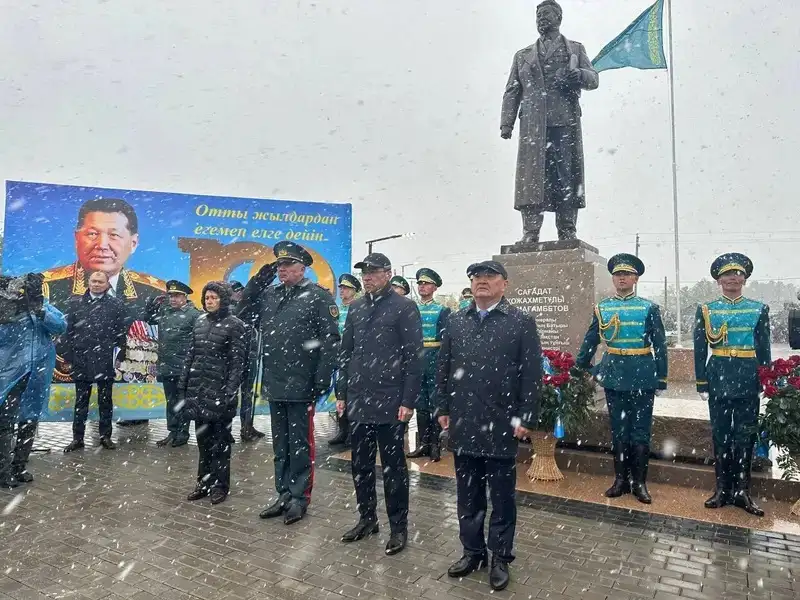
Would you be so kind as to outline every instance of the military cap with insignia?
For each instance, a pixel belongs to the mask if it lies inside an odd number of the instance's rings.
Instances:
[[[371,269],[376,270],[391,270],[391,262],[388,257],[381,253],[374,252],[369,254],[361,261],[355,264],[354,268],[362,271]]]
[[[166,286],[166,294],[180,294],[191,295],[193,292],[192,288],[178,280],[168,280]]]
[[[504,266],[499,262],[491,260],[470,264],[466,272],[468,277],[471,278],[477,274],[494,273],[501,275],[504,279],[508,279],[508,275]]]
[[[394,276],[390,281],[391,286],[401,287],[404,291],[406,295],[410,294],[410,286],[408,282],[404,277],[400,276]]]
[[[313,265],[313,257],[300,245],[290,241],[280,241],[272,248],[277,262],[288,261],[300,263],[307,267]]]
[[[726,253],[714,260],[710,269],[710,274],[715,281],[721,276],[732,271],[737,271],[743,274],[747,280],[753,272],[753,263],[748,257],[740,253]]]
[[[349,273],[342,273],[338,279],[338,283],[340,287],[342,286],[351,288],[355,290],[356,292],[360,292],[362,288],[361,282],[353,275]]]
[[[643,275],[645,271],[645,264],[637,257],[627,253],[621,253],[615,255],[610,258],[607,264],[608,271],[612,274],[629,273],[639,276]]]
[[[429,268],[420,268],[416,273],[416,278],[418,283],[431,283],[440,288],[442,284],[442,280],[438,273],[433,270]]]

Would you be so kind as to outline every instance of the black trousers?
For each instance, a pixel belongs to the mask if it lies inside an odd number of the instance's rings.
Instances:
[[[22,394],[25,390],[30,376],[29,372],[15,384],[8,392],[0,408],[0,480],[10,476],[16,438],[15,429],[18,420]]]
[[[487,485],[488,485],[492,506],[488,535],[488,547],[495,559],[509,563],[514,559],[513,546],[516,524],[515,486],[516,482],[516,462],[514,458],[503,459],[467,456],[455,454],[454,459],[455,463],[457,490],[457,511],[459,520],[460,538],[465,554],[477,556],[486,553],[487,545],[484,536],[484,525],[487,509]]]
[[[377,515],[376,477],[375,472],[377,451],[379,450],[383,475],[384,494],[391,531],[395,533],[406,532],[409,506],[409,479],[404,449],[404,436],[406,424],[399,421],[391,424],[381,424],[351,423],[351,455],[352,471],[358,508],[361,518],[376,521]]]
[[[168,431],[173,434],[177,439],[188,439],[189,435],[189,422],[186,420],[184,406],[179,402],[178,395],[178,385],[180,377],[163,377],[162,383],[166,400],[166,418]]]
[[[711,396],[709,400],[709,411],[717,470],[719,480],[725,479],[727,488],[736,489],[737,483],[749,478],[754,445],[757,438],[757,431],[759,408],[759,400],[758,396],[734,399]]]
[[[314,478],[315,445],[314,434],[314,418],[315,402],[276,402],[272,401],[270,405],[271,428],[273,440],[275,489],[284,502],[307,507],[310,501]]]
[[[75,382],[76,396],[73,425],[73,439],[84,439],[86,422],[88,415],[92,386],[92,382],[85,382],[79,381]],[[101,381],[96,382],[98,390],[99,428],[100,437],[109,437],[112,432],[113,402],[112,398],[113,380]]]
[[[252,424],[253,418],[253,400],[258,370],[259,361],[257,357],[248,361],[242,379],[242,384],[240,388],[240,419],[242,424]]]
[[[231,449],[229,441],[229,435],[231,427],[231,419],[212,421],[195,421],[195,430],[199,453],[198,472],[197,480],[199,485],[207,489],[216,487],[228,492],[230,488],[230,471]]]

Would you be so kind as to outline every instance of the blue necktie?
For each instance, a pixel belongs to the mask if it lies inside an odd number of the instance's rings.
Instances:
[[[482,322],[487,316],[488,316],[489,312],[488,310],[479,310],[479,315]]]

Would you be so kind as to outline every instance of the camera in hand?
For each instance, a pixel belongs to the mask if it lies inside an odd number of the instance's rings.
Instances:
[[[0,323],[9,323],[17,320],[20,316],[29,312],[42,312],[44,299],[42,286],[44,278],[40,273],[30,273],[19,277],[4,276],[0,275]]]

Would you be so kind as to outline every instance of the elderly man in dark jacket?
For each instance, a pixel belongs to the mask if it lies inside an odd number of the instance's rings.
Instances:
[[[465,553],[447,572],[452,577],[462,577],[487,564],[487,546],[484,537],[484,519],[486,512],[486,486],[491,490],[492,514],[489,526],[488,547],[493,556],[489,582],[493,590],[503,590],[509,583],[508,564],[515,558],[512,550],[516,521],[515,497],[517,440],[528,437],[536,425],[542,375],[542,353],[535,320],[509,304],[504,295],[508,283],[505,267],[493,260],[471,265],[468,269],[474,300],[470,307],[452,316],[445,331],[439,357],[437,380],[439,425],[449,431],[450,449],[454,452],[460,537]]]
[[[65,335],[66,359],[71,366],[71,378],[75,382],[76,394],[73,428],[73,440],[63,451],[68,452],[84,448],[84,435],[90,400],[92,385],[96,383],[98,390],[99,425],[100,443],[105,449],[113,449],[117,446],[111,441],[113,409],[112,392],[116,373],[115,364],[122,362],[125,352],[126,335],[130,324],[124,303],[117,298],[110,295],[108,275],[101,271],[96,271],[89,276],[89,288],[83,296],[70,298],[66,312],[68,324]],[[115,362],[114,348],[120,348]]]
[[[184,403],[178,400],[178,385],[192,338],[192,334],[195,322],[201,313],[188,299],[188,295],[194,292],[189,286],[177,280],[169,280],[167,284],[167,294],[149,299],[146,304],[145,321],[158,326],[158,380],[162,383],[166,400],[167,437],[157,442],[157,446],[162,447],[170,444],[174,447],[185,445],[189,438],[189,423],[185,416]]]
[[[210,494],[212,505],[226,500],[230,486],[230,462],[231,450],[229,439],[231,424],[236,413],[238,394],[247,353],[245,345],[246,331],[244,323],[230,313],[231,289],[225,282],[210,282],[204,287],[202,295],[203,308],[207,311],[195,321],[190,344],[178,388],[180,397],[185,400],[187,415],[194,419],[199,453],[197,486],[187,499],[193,502]]]
[[[275,484],[278,496],[274,503],[260,513],[260,518],[273,518],[283,515],[285,525],[295,523],[304,517],[312,493],[315,446],[313,417],[317,399],[330,388],[340,338],[337,325],[338,309],[330,293],[305,277],[305,269],[313,264],[312,256],[298,244],[285,241],[275,245],[273,251],[277,259],[276,263],[264,266],[248,283],[238,307],[238,314],[247,322],[260,327],[263,368],[261,394],[269,401],[274,454]],[[280,282],[279,286],[271,286],[277,272]]]
[[[421,389],[423,341],[421,317],[416,304],[393,290],[391,284],[391,263],[384,254],[372,253],[354,267],[362,271],[365,295],[351,304],[345,324],[340,353],[340,367],[336,384],[337,409],[341,414],[346,410],[351,426],[352,470],[360,519],[357,525],[343,535],[342,542],[354,542],[378,531],[375,479],[376,449],[380,450],[385,498],[391,531],[385,554],[392,555],[404,550],[407,538],[409,483],[404,450],[404,436],[406,424],[412,415]]]

